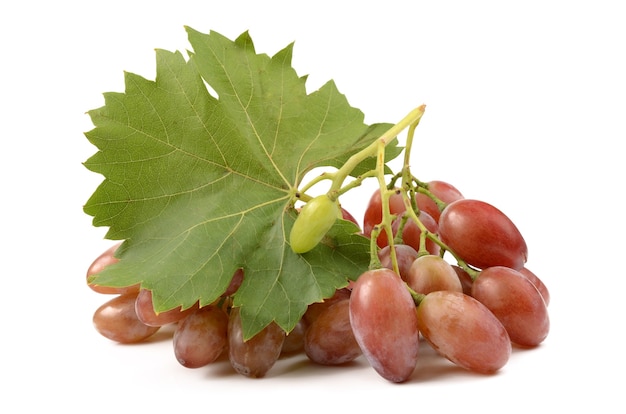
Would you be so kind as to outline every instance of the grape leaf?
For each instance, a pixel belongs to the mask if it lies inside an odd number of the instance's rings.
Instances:
[[[292,44],[272,56],[257,54],[247,31],[232,41],[217,33],[204,34],[187,27],[188,38],[193,48],[187,59],[179,52],[156,50],[156,77],[153,82],[133,73],[125,73],[125,91],[104,93],[105,106],[88,112],[95,127],[84,135],[99,150],[84,163],[85,167],[105,177],[83,207],[85,212],[93,217],[93,226],[108,226],[107,239],[124,240],[116,255],[121,260],[95,276],[95,283],[112,286],[125,286],[138,283],[152,291],[155,311],[212,303],[225,292],[237,268],[244,268],[244,281],[232,300],[241,310],[245,338],[250,338],[273,320],[289,333],[310,304],[328,297],[364,271],[369,263],[369,243],[352,223],[339,219],[320,246],[301,256],[290,251],[288,234],[295,219],[294,196],[306,173],[319,166],[338,166],[385,131],[390,124],[364,125],[362,112],[350,106],[331,80],[310,95],[305,88],[306,77],[299,77],[291,66]],[[374,167],[375,160],[367,159],[353,173],[358,174]],[[391,144],[386,156],[393,158],[401,151]]]

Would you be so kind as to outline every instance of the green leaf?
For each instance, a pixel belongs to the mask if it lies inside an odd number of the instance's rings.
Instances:
[[[357,233],[357,227],[340,219],[323,243],[305,255],[294,254],[288,246],[288,235],[295,218],[293,198],[305,174],[318,166],[337,166],[370,143],[390,126],[386,124],[364,125],[362,112],[350,106],[331,80],[314,93],[306,94],[305,77],[299,77],[291,66],[292,44],[271,57],[256,53],[248,32],[232,41],[215,32],[204,34],[187,28],[192,49],[187,60],[180,52],[156,51],[156,78],[154,82],[126,72],[124,93],[104,93],[105,106],[88,112],[95,127],[85,135],[99,150],[84,163],[88,169],[105,177],[83,208],[92,217],[94,226],[108,226],[107,238],[124,241],[117,254],[121,261],[95,276],[99,285],[122,286],[141,283],[143,288],[151,289],[156,311],[213,303],[226,290],[236,269],[244,268],[244,282],[234,297],[234,304],[241,307],[244,336],[248,339],[274,320],[287,332],[293,328],[309,304],[324,299],[365,270],[369,263],[369,242]],[[353,174],[373,168],[375,160],[366,160]],[[391,145],[387,156],[394,157],[400,150]]]

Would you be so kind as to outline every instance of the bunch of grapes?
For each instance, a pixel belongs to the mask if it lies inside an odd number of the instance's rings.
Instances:
[[[292,232],[290,243],[295,252],[304,252],[314,248],[338,215],[355,223],[371,242],[373,259],[369,269],[348,285],[323,302],[311,304],[289,335],[273,322],[249,340],[244,341],[239,308],[232,306],[232,297],[246,275],[241,268],[234,274],[230,286],[215,303],[155,313],[150,292],[137,285],[123,288],[114,288],[90,284],[91,277],[116,261],[114,245],[92,263],[87,272],[88,285],[96,292],[116,295],[95,311],[93,318],[95,329],[108,339],[121,343],[137,343],[149,338],[166,325],[173,327],[173,353],[179,363],[186,368],[200,368],[226,356],[235,371],[247,377],[264,377],[281,356],[303,353],[314,363],[324,365],[342,365],[363,356],[380,376],[393,383],[408,381],[419,366],[418,353],[420,341],[425,340],[443,357],[466,370],[487,375],[497,372],[508,362],[513,347],[524,349],[535,347],[544,341],[549,331],[548,305],[551,298],[545,285],[526,265],[528,253],[526,242],[517,227],[502,211],[483,201],[465,198],[457,188],[443,181],[416,182],[409,192],[390,183],[386,191],[376,190],[369,201],[361,224],[335,201],[324,195],[312,199],[301,209]]]
[[[514,346],[521,349],[536,347],[545,340],[549,331],[548,305],[550,298],[546,285],[526,266],[528,251],[526,243],[517,227],[501,210],[483,201],[465,198],[459,190],[447,182],[432,181],[421,185],[415,196],[416,214],[408,214],[413,218],[402,220],[407,213],[405,199],[400,188],[389,197],[389,209],[394,215],[391,240],[397,242],[389,245],[390,238],[379,229],[382,208],[378,191],[370,200],[364,218],[364,232],[372,237],[376,233],[381,268],[368,270],[355,281],[351,295],[350,315],[353,332],[366,358],[381,376],[393,382],[403,382],[410,378],[417,364],[417,343],[422,337],[441,355],[460,367],[476,373],[489,374],[496,372],[507,363]],[[449,253],[454,261],[443,260],[445,253]]]

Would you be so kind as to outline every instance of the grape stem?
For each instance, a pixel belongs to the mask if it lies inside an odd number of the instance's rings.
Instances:
[[[410,124],[407,134],[407,138],[404,157],[404,163],[400,174],[396,174],[392,180],[390,186],[395,187],[395,181],[400,178],[402,182],[401,189],[406,212],[401,221],[397,238],[399,238],[405,224],[408,219],[412,219],[416,224],[420,230],[420,241],[418,253],[419,256],[429,254],[426,248],[426,239],[430,239],[441,247],[442,257],[447,251],[454,257],[459,267],[466,271],[473,281],[477,278],[480,272],[470,266],[450,249],[446,244],[441,241],[437,235],[432,233],[428,229],[418,217],[419,210],[416,205],[415,191],[428,195],[436,204],[441,211],[447,204],[441,200],[428,190],[428,184],[420,181],[411,174],[410,169],[410,157],[415,130],[419,123],[421,117]],[[395,255],[395,248],[390,251],[392,255],[391,259],[394,264],[394,270],[397,265]],[[417,305],[416,293],[412,292]],[[390,238],[390,244],[395,241]]]
[[[415,123],[419,122],[425,110],[425,104],[413,110],[400,121],[389,129],[380,137],[376,141],[372,142],[369,146],[351,156],[343,166],[333,173],[333,182],[329,190],[329,197],[338,196],[343,183],[348,176],[356,167],[360,163],[367,158],[378,155],[379,160],[382,151],[383,159],[382,166],[378,162],[376,170],[384,169],[384,149],[388,143],[392,141],[396,136],[406,128]]]
[[[391,224],[396,216],[391,214],[389,204],[389,199],[397,190],[392,187],[391,190],[385,181],[385,146],[379,144],[377,154],[376,175],[378,180],[381,197],[382,221],[374,228],[370,237],[371,257],[370,268],[376,266],[380,267],[380,262],[377,252],[377,240],[381,231],[384,230],[388,239],[389,250],[392,268],[396,274],[400,274],[395,246],[395,242]],[[394,135],[390,135],[391,138],[395,137],[400,131],[408,127],[407,142],[405,149],[405,168],[408,163],[410,148],[410,143],[415,129],[419,123],[425,110],[425,105],[422,105],[410,113],[399,123],[388,131],[393,131]],[[396,131],[394,127],[400,127]]]
[[[423,186],[418,184],[417,188],[416,186],[416,191],[423,194],[427,195],[429,198],[433,200],[437,206],[437,208],[441,211],[445,208],[447,204],[434,195],[431,191],[428,190],[427,186]]]
[[[405,283],[405,286],[411,295],[412,298],[417,308],[417,306],[419,306],[422,301],[426,296],[427,295],[414,291],[409,285]]]
[[[381,144],[383,148],[388,144],[401,132],[412,124],[419,121],[423,114],[425,109],[425,105],[421,105],[410,112],[400,121],[389,129],[373,142],[365,148],[351,156],[340,168],[333,172],[324,172],[319,176],[314,178],[300,189],[298,193],[303,194],[314,185],[324,180],[333,180],[328,192],[328,196],[335,202],[339,195],[359,185],[365,178],[373,176],[375,172],[368,173],[357,178],[355,183],[352,183],[342,188],[344,182],[350,174],[361,162],[367,158],[376,156],[380,153]]]
[[[384,167],[384,161],[382,166],[377,166],[375,170],[370,171],[358,177],[348,184],[344,186],[344,182],[353,170],[364,160],[368,158],[380,155],[381,151],[384,159],[384,148],[402,131],[413,124],[417,125],[425,110],[425,105],[421,105],[410,112],[401,120],[390,128],[372,143],[360,151],[354,154],[337,170],[333,172],[324,172],[318,176],[312,179],[298,190],[294,192],[294,197],[299,200],[306,202],[313,198],[305,193],[315,185],[324,180],[331,180],[332,182],[327,194],[332,201],[336,201],[340,195],[345,193],[351,189],[360,186],[365,179],[371,177],[378,175],[378,170]]]

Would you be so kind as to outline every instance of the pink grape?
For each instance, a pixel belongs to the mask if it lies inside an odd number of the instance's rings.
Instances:
[[[402,279],[406,280],[410,268],[412,264],[418,256],[418,252],[411,246],[404,244],[394,244],[399,273]],[[389,244],[378,251],[378,256],[382,266],[389,269],[393,270],[393,266],[391,256],[391,249]]]
[[[434,291],[443,290],[462,292],[463,288],[460,280],[452,265],[445,261],[441,256],[432,255],[423,255],[417,258],[410,267],[406,281],[409,286],[415,291],[422,294],[427,294]]]
[[[549,332],[550,324],[547,306],[541,294],[533,284],[517,270],[502,266],[494,266],[482,270],[472,285],[472,296],[485,305],[502,323],[506,329],[513,343],[523,347],[535,347],[545,340]]]
[[[179,321],[195,311],[198,307],[197,302],[193,307],[182,310],[181,305],[175,308],[170,310],[158,313],[155,311],[152,298],[152,291],[147,289],[141,289],[138,294],[135,305],[135,310],[138,317],[144,324],[151,326],[161,326]]]
[[[336,302],[324,309],[308,328],[305,335],[304,342],[304,350],[309,359],[319,364],[326,365],[339,365],[352,361],[363,353],[355,339],[350,322],[349,309],[349,299],[347,298]]]
[[[94,291],[103,294],[121,294],[138,292],[140,287],[139,284],[123,287],[114,287],[98,285],[89,282],[89,279],[104,270],[107,266],[120,262],[115,256],[115,253],[121,244],[121,242],[110,247],[97,257],[89,266],[86,274],[87,284]]]
[[[505,266],[516,269],[521,269],[527,260],[528,252],[526,242],[513,222],[501,211],[495,207],[482,201],[469,199],[460,199],[449,204],[443,211],[439,220],[439,234],[442,241],[454,252],[470,265],[482,269],[493,266]]]
[[[224,297],[232,295],[238,290],[243,281],[244,277],[244,272],[242,268],[238,268],[234,273],[229,285],[226,290],[222,295]]]
[[[228,349],[229,361],[236,372],[247,377],[254,378],[259,378],[264,377],[275,364],[280,356],[285,338],[285,332],[276,323],[272,322],[254,336],[246,341],[244,341],[242,324],[240,312],[240,308],[232,308],[230,313],[228,327]]]
[[[452,265],[452,266],[460,280],[462,287],[462,292],[468,295],[471,295],[471,291],[473,282],[473,280],[469,273],[457,265]]]
[[[519,270],[521,274],[531,281],[539,291],[548,306],[550,302],[550,294],[548,289],[544,282],[533,272],[526,267]]]
[[[367,271],[360,275],[354,284],[350,300],[349,309],[350,321],[355,338],[367,360],[378,374],[389,381],[398,383],[408,380],[415,369],[418,355],[419,335],[417,324],[416,307],[411,295],[404,281],[390,269],[383,268]]]
[[[286,336],[281,350],[281,354],[294,354],[304,350],[304,337],[309,324],[302,317],[296,325]]]
[[[422,335],[433,347],[439,353],[454,363],[468,370],[484,374],[491,374],[502,368],[509,360],[512,350],[511,344],[508,333],[502,323],[482,304],[477,300],[460,292],[444,291],[438,291],[427,294],[417,307],[417,317],[419,329]]]
[[[350,297],[351,290],[347,288],[336,289],[334,295],[326,299],[321,302],[315,302],[309,305],[306,311],[303,316],[304,321],[310,326],[316,318],[328,307],[334,303],[339,301]]]
[[[209,305],[198,309],[181,320],[176,326],[173,337],[173,344],[175,357],[180,364],[188,368],[198,368],[214,362],[223,352],[226,348],[227,344],[227,337],[228,315],[223,309],[213,305]]]
[[[121,343],[134,343],[142,341],[156,333],[161,327],[145,325],[138,317],[135,311],[135,304],[138,293],[127,293],[122,295],[117,296],[101,305],[94,313],[93,318],[93,323],[95,328],[100,334],[109,339]]]
[[[341,211],[342,219],[347,221],[351,221],[351,222],[359,227],[360,230],[361,226],[360,225],[354,216],[348,211],[345,208],[341,207]]]

